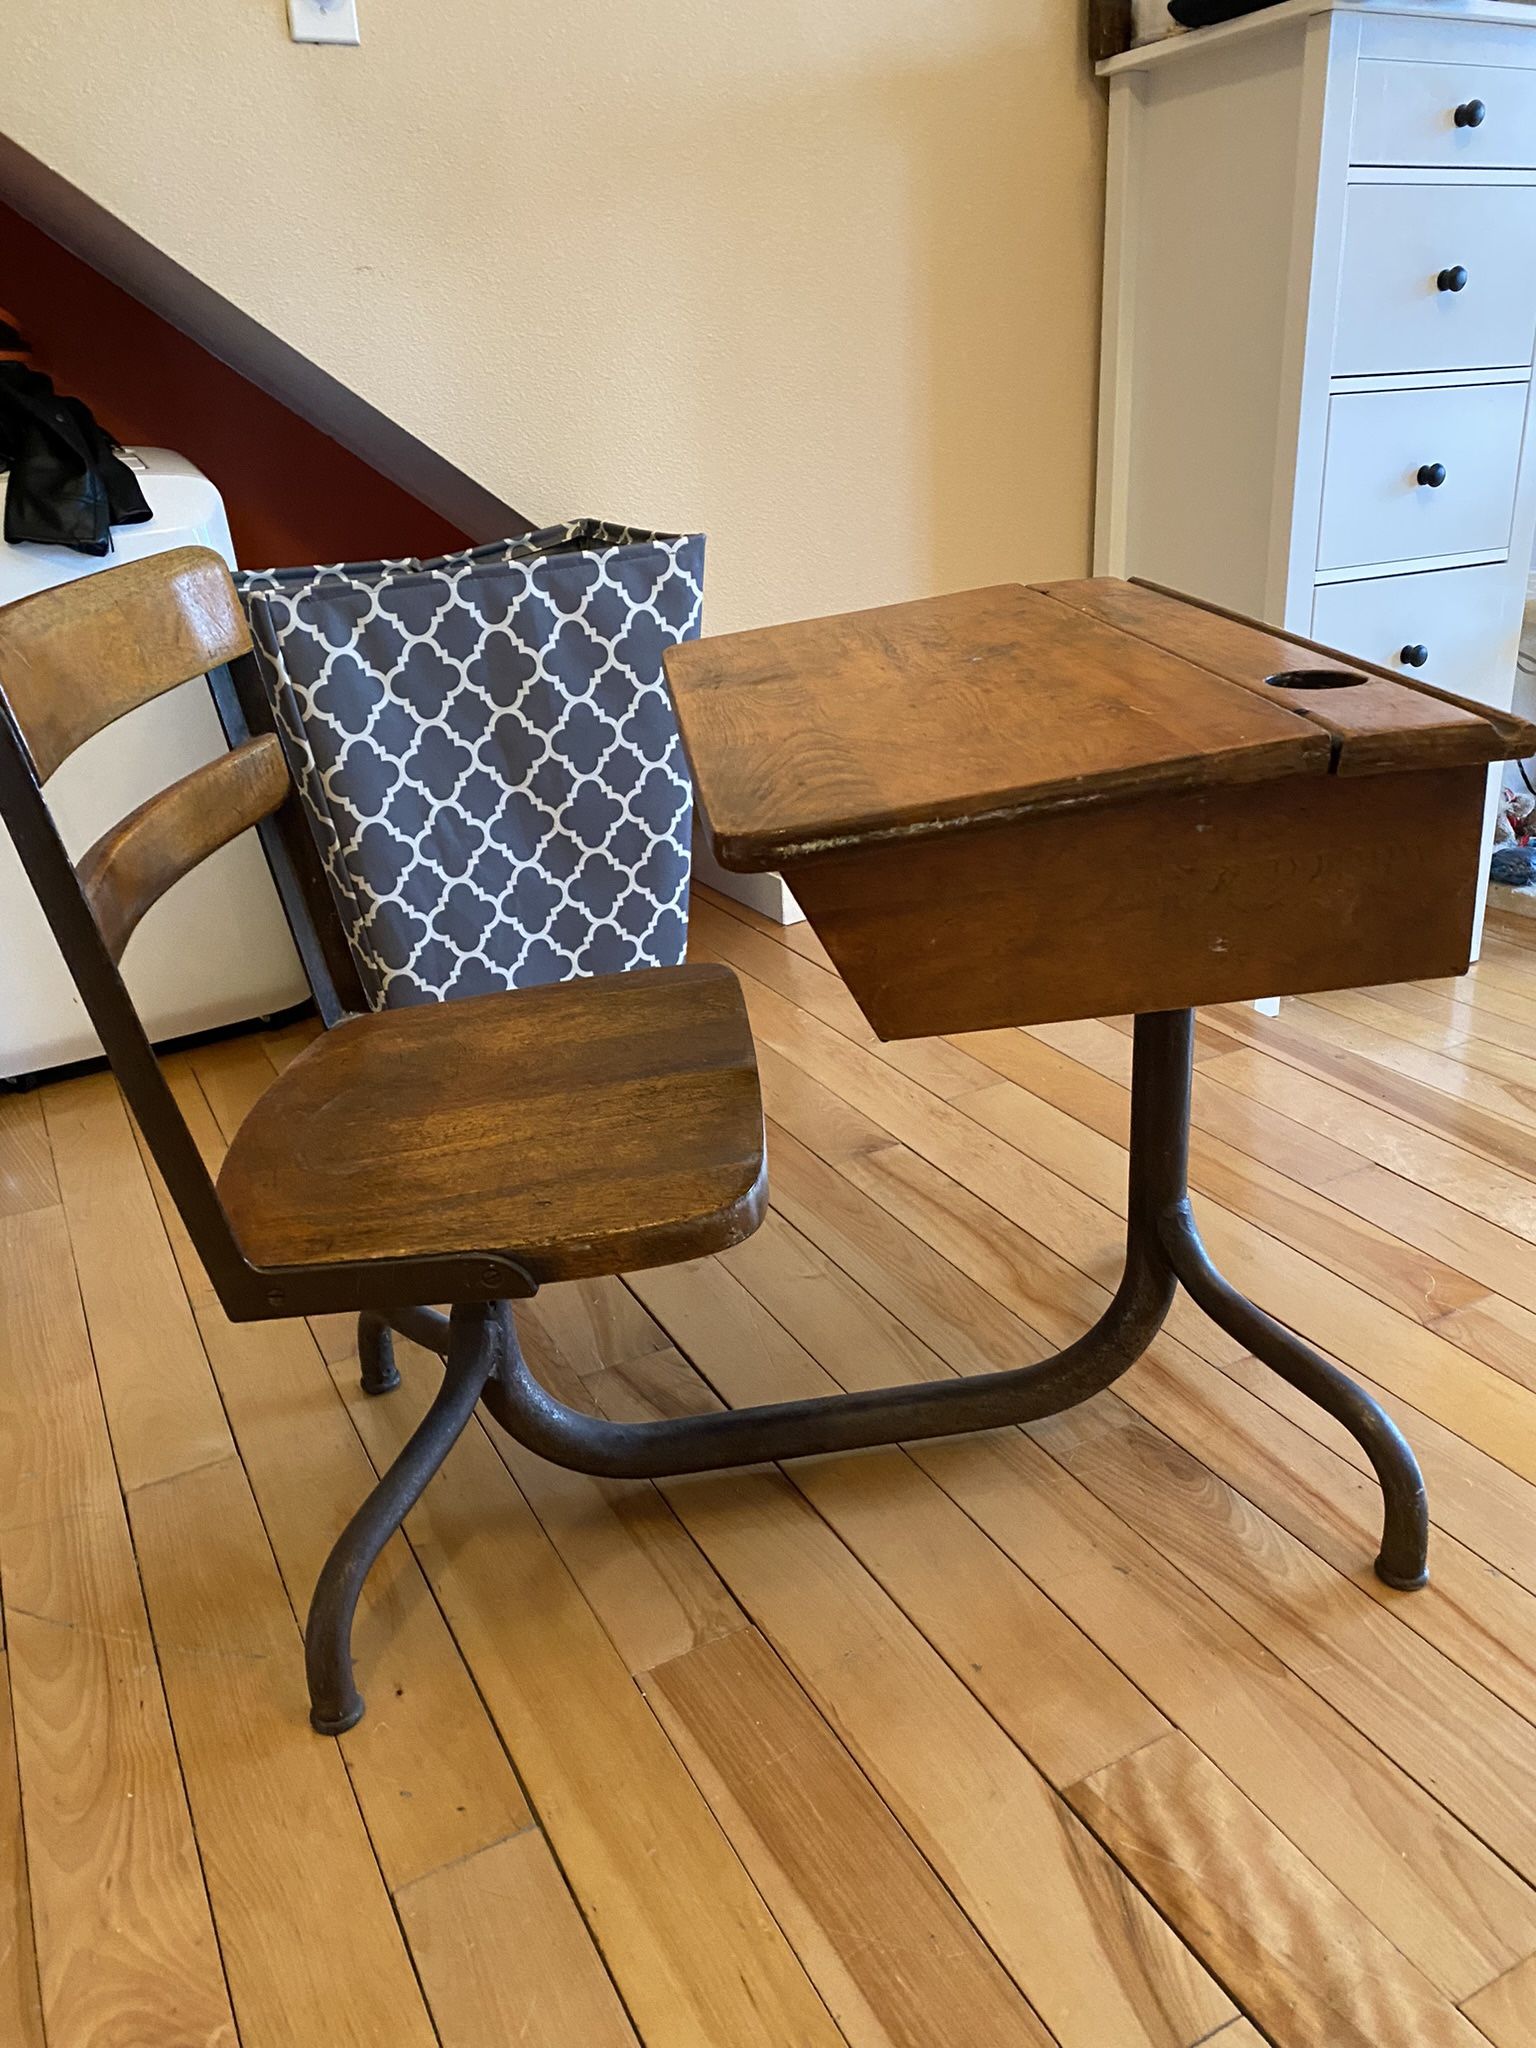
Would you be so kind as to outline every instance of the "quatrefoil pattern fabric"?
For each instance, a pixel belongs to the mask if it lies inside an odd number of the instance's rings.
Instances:
[[[700,631],[704,539],[580,521],[439,559],[244,573],[238,580],[280,733],[368,996],[382,1009],[682,961],[685,945],[692,793],[661,665],[665,648]]]

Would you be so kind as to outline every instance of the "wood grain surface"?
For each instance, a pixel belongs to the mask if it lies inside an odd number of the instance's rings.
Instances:
[[[289,793],[289,776],[279,741],[270,733],[220,755],[152,796],[97,840],[77,865],[77,873],[110,954],[118,960],[141,917],[168,889],[209,855],[276,810]]]
[[[234,657],[250,645],[248,631],[224,559],[207,548],[183,548],[149,556],[27,597],[5,607],[0,623],[0,697],[8,703],[43,779],[88,738],[134,707]]]
[[[1342,667],[1337,657],[1278,633],[1265,633],[1220,612],[1182,601],[1150,587],[1106,577],[1036,586],[1053,599],[1178,656],[1312,720],[1330,735],[1334,747],[1333,772],[1344,775],[1374,774],[1397,768],[1485,762],[1502,751],[1485,716],[1417,688],[1413,679],[1391,680],[1362,668]],[[1346,687],[1277,687],[1268,677],[1289,673],[1321,680],[1344,672],[1355,679]]]
[[[1462,766],[1348,780],[1326,775],[1136,798],[1090,821],[1066,811],[895,844],[866,845],[788,864],[787,878],[868,1021],[882,1038],[900,1038],[1170,1008],[1461,971],[1469,954],[1485,776],[1478,766]],[[1405,802],[1418,822],[1412,835],[1397,830]]]
[[[1415,2048],[1477,2048],[1478,2031],[1385,1941],[1364,1915],[1351,1910],[1304,1859],[1184,1736],[1171,1735],[1072,1788],[1071,1802],[1165,1912],[1184,1926],[1263,2031],[1299,2048],[1380,2048],[1387,2042],[1413,2043]]]
[[[1330,746],[1323,728],[1204,669],[1016,584],[684,644],[667,654],[667,672],[716,857],[728,868],[777,868],[822,847],[894,839],[967,820],[1004,817],[1057,804],[1327,773]]]
[[[752,1230],[765,1203],[761,1113],[752,1042],[730,973],[696,966],[648,970],[355,1018],[310,1043],[256,1103],[232,1140],[217,1186],[238,1238],[253,1261],[275,1265],[385,1259],[477,1250],[511,1252],[540,1281],[639,1267],[721,1248]]]
[[[0,1652],[0,1801],[0,2023],[4,2038],[19,2048],[45,2048],[26,1849],[23,1831],[8,1668],[4,1652]]]
[[[1297,634],[1285,634],[1285,642],[1340,666],[1359,670],[1372,678],[1407,687],[1419,695],[1473,714],[1492,728],[1498,743],[1495,759],[1512,759],[1536,749],[1536,723],[1521,712],[1455,693],[1416,675],[1411,676]],[[1248,630],[1267,634],[1273,630],[1252,618],[1147,579],[1132,579],[1138,587],[1183,604],[1190,604]]]
[[[1136,797],[1278,782],[1332,771],[1349,777],[1507,759],[1536,728],[1367,667],[1171,594],[1109,578],[1032,586],[1003,586],[688,643],[669,652],[666,665],[713,850],[724,866],[745,870],[790,867],[822,851],[870,846],[1065,808],[1114,806]]]
[[[363,1395],[346,1322],[229,1324],[106,1076],[80,1076],[0,1104],[0,1696],[14,1711],[14,1750],[0,1731],[0,2038],[21,2048],[290,2048],[295,2041],[549,2048],[897,2048],[1002,2043],[1526,2048],[1536,2033],[1536,1674],[1535,1121],[1536,940],[1495,920],[1472,972],[1288,1002],[1277,1020],[1219,1007],[1199,1019],[1192,1170],[1201,1222],[1243,1285],[1383,1394],[1424,1459],[1436,1524],[1431,1588],[1405,1597],[1370,1575],[1380,1503],[1356,1446],[1187,1307],[1111,1394],[1031,1428],[652,1488],[558,1473],[474,1423],[369,1586],[357,1638],[369,1716],[337,1746],[305,1726],[297,1618],[326,1545],[430,1400],[441,1367],[402,1341],[398,1392]],[[1123,1016],[881,1045],[812,933],[700,899],[698,951],[736,970],[759,1043],[776,1207],[754,1237],[685,1265],[552,1285],[518,1312],[528,1358],[563,1398],[612,1413],[672,1411],[1015,1364],[1071,1340],[1100,1310],[1119,1267],[1129,1047]],[[307,1026],[176,1053],[168,1077],[208,1165],[310,1040]]]
[[[1104,579],[1033,587],[1005,586],[687,644],[668,654],[668,673],[714,853],[726,868],[781,870],[877,1036],[893,1040],[1459,974],[1469,957],[1483,802],[1482,765],[1509,753],[1507,722],[1167,594]]]
[[[467,1862],[450,1863],[402,1890],[399,1911],[428,1995],[442,2048],[487,2048],[495,2042],[581,2043],[583,2048],[635,2048],[635,2034],[544,1838],[533,1828],[484,1849]]]
[[[1132,2048],[1192,2048],[1231,2010],[1221,1990],[1070,1820],[1055,1792],[813,1509],[780,1478],[745,1474],[661,1483],[674,1509],[852,1753],[1064,2048],[1088,2048],[1107,2039]],[[603,1410],[629,1420],[709,1403],[690,1370],[681,1380],[668,1372],[664,1354],[653,1354],[600,1381]]]
[[[47,2041],[131,2048],[157,2038],[178,2048],[233,2048],[234,2025],[169,1715],[80,1306],[64,1212],[54,1208],[0,1221],[0,1517],[0,1574],[42,2011]]]
[[[1497,2048],[1524,2048],[1536,2038],[1536,1959],[1527,1959],[1466,2003],[1465,2010],[1480,2031]]]
[[[1047,2048],[1051,2038],[886,1806],[760,1634],[750,1629],[701,1647],[646,1675],[644,1689],[781,1925],[804,1957],[816,1960],[823,1995],[850,2042],[890,2048]]]

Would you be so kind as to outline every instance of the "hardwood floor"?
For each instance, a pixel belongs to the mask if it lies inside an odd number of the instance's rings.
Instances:
[[[369,1584],[356,1638],[369,1716],[337,1745],[307,1730],[298,1621],[326,1548],[430,1399],[436,1366],[401,1341],[402,1389],[366,1400],[346,1323],[228,1324],[105,1076],[0,1097],[0,2041],[13,2048],[954,2048],[1536,2048],[1536,932],[1495,919],[1482,963],[1459,981],[1287,1000],[1277,1020],[1223,1008],[1200,1020],[1192,1179],[1211,1245],[1238,1282],[1384,1395],[1423,1458],[1436,1521],[1430,1589],[1402,1596],[1371,1575],[1378,1497],[1355,1445],[1183,1303],[1151,1354],[1106,1396],[1025,1430],[650,1486],[569,1475],[475,1422]],[[550,1289],[520,1316],[529,1357],[566,1398],[624,1417],[990,1369],[1064,1344],[1101,1308],[1119,1265],[1130,1044],[1124,1019],[880,1046],[810,936],[707,897],[696,906],[695,952],[741,974],[762,1056],[774,1210],[762,1232],[714,1261]],[[309,1026],[174,1054],[167,1068],[211,1165]]]

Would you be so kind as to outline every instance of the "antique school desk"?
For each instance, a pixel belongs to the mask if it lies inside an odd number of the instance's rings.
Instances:
[[[1427,1505],[1417,1462],[1395,1425],[1359,1386],[1229,1284],[1209,1262],[1190,1208],[1187,1168],[1195,1005],[1459,973],[1468,965],[1487,763],[1530,753],[1535,727],[1152,587],[1103,579],[989,589],[686,644],[667,655],[668,673],[712,850],[726,869],[782,872],[876,1034],[891,1039],[1135,1012],[1126,1257],[1120,1288],[1094,1327],[1052,1359],[978,1377],[786,1405],[765,1456],[1023,1423],[1087,1399],[1128,1370],[1157,1333],[1180,1283],[1213,1320],[1350,1430],[1369,1456],[1385,1496],[1379,1577],[1396,1588],[1427,1580]]]

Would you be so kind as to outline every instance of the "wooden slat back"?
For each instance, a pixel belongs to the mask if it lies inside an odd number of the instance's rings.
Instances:
[[[297,788],[291,785],[287,799],[259,827],[261,843],[320,1014],[329,1028],[348,1015],[365,1013],[371,1006],[360,981],[355,960]],[[274,713],[253,651],[209,673],[209,687],[227,739],[233,747],[276,730]]]
[[[30,596],[0,610],[0,688],[23,735],[40,780],[44,780],[88,738],[130,710],[244,652],[250,636],[224,560],[209,548],[187,548],[156,555]]]
[[[173,884],[240,833],[274,813],[289,793],[289,774],[279,741],[269,733],[223,754],[152,796],[102,836],[77,864],[77,875],[112,958],[118,961],[140,918]]]

